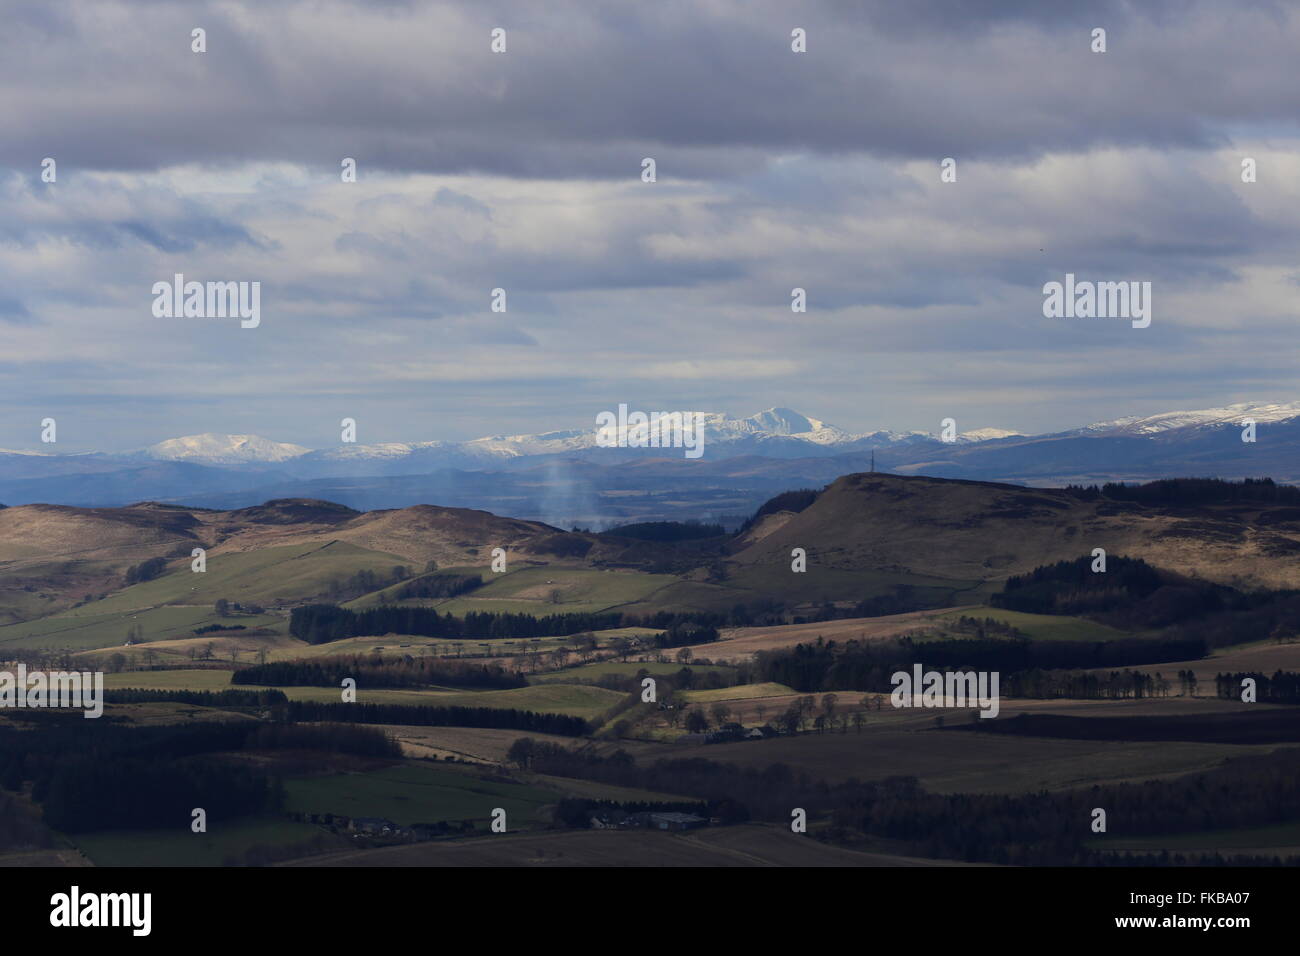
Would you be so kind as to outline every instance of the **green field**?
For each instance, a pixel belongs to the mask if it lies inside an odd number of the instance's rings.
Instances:
[[[269,614],[257,615],[233,614],[226,618],[219,617],[211,604],[192,606],[179,605],[123,610],[110,613],[89,613],[108,604],[111,598],[103,602],[95,602],[75,610],[34,621],[0,627],[0,645],[30,648],[88,650],[125,644],[130,627],[136,626],[141,629],[141,639],[146,642],[194,638],[193,629],[211,624],[242,625],[246,628],[284,628],[284,618]],[[143,646],[137,645],[134,652],[142,652]],[[227,632],[224,636],[236,635],[240,632]]]
[[[529,680],[531,684],[577,682],[594,682],[605,676],[615,675],[623,677],[633,677],[642,670],[653,676],[664,676],[678,673],[685,667],[698,677],[709,672],[717,672],[726,679],[733,679],[736,669],[728,665],[686,665],[671,662],[602,661],[573,668],[530,676]]]
[[[229,822],[209,821],[207,833],[195,834],[186,826],[165,830],[127,830],[80,834],[68,838],[98,866],[220,866],[227,857],[238,857],[255,845],[280,846],[308,841],[325,832],[319,827],[282,818],[256,818]]]
[[[871,569],[853,570],[812,564],[805,574],[791,574],[788,560],[778,564],[754,564],[731,567],[726,584],[761,594],[780,594],[788,600],[814,602],[842,600],[851,595],[860,600],[874,596],[893,595],[901,585],[911,588],[912,599],[919,604],[940,607],[973,602],[972,595],[984,588],[980,581],[944,578],[916,573],[880,571]]]
[[[838,782],[853,777],[867,781],[893,776],[915,776],[926,789],[942,793],[1018,793],[1075,788],[1116,781],[1143,780],[1210,769],[1229,757],[1275,749],[1270,745],[1240,745],[1176,742],[1083,741],[984,734],[887,729],[883,727],[860,734],[853,732],[783,736],[767,740],[710,745],[692,753],[712,760],[760,769],[778,761],[807,772],[812,776]],[[641,762],[681,754],[679,747],[659,744],[626,747]]]
[[[209,556],[205,573],[191,572],[188,559],[176,562],[170,572],[153,580],[125,588],[104,599],[39,620],[0,628],[0,644],[30,647],[89,649],[124,643],[129,626],[140,625],[145,642],[190,637],[194,628],[213,623],[284,627],[284,618],[275,615],[218,617],[213,606],[217,599],[265,606],[326,595],[332,583],[342,582],[363,568],[383,573],[405,562],[399,557],[337,541],[324,545],[315,544]]]
[[[693,802],[701,798],[648,790],[637,789],[580,779],[545,775],[530,772],[521,774],[527,779],[554,791],[559,795],[597,800],[607,800],[621,802]]]
[[[530,710],[539,712],[562,713],[589,719],[600,716],[625,696],[617,692],[597,687],[573,684],[545,684],[502,690],[470,691],[455,689],[408,690],[356,688],[358,702],[429,706],[464,706]],[[125,672],[105,675],[105,689],[134,688],[209,691],[231,689],[230,670],[194,669]],[[330,702],[341,702],[341,689],[324,687],[290,687],[279,687],[292,700]]]
[[[431,690],[357,689],[357,702],[368,703],[439,707],[458,706],[529,710],[537,712],[558,713],[590,719],[600,716],[625,696],[602,688],[579,685],[540,685],[514,689],[489,691]],[[340,689],[318,687],[280,687],[290,699],[331,703],[340,701]]]
[[[562,713],[590,719],[601,715],[626,696],[618,692],[592,686],[565,684],[550,684],[505,690],[447,693],[439,697],[438,704],[449,705],[513,708],[541,712]]]
[[[73,616],[76,612],[54,616],[37,621],[0,628],[0,643],[17,647],[86,650],[123,645],[132,626],[139,627],[144,644],[136,644],[129,653],[141,654],[148,642],[195,638],[194,629],[211,624],[233,625],[242,624],[247,629],[284,626],[284,619],[271,615],[236,615],[220,618],[211,605],[198,606],[167,606],[119,613]],[[222,634],[213,633],[199,637],[236,636],[242,632],[233,631]]]
[[[1138,838],[1128,838],[1116,833],[1089,841],[1089,847],[1102,850],[1159,851],[1184,852],[1188,851],[1265,850],[1287,847],[1300,853],[1300,822],[1265,827],[1207,831]]]
[[[297,778],[286,781],[287,809],[292,811],[382,817],[403,825],[449,821],[475,820],[484,829],[495,807],[506,809],[508,827],[512,830],[546,821],[548,816],[538,811],[558,800],[556,791],[518,784],[491,782],[469,774],[411,764],[405,764],[377,771]]]
[[[345,542],[334,541],[324,545],[316,544],[266,548],[253,551],[208,556],[205,573],[192,573],[187,559],[177,565],[179,569],[154,580],[129,587],[99,602],[94,602],[70,613],[116,611],[167,604],[211,604],[221,597],[234,602],[266,605],[315,597],[327,593],[332,583],[344,580],[362,569],[388,573],[394,566],[410,564],[401,557],[383,552],[367,550]]]
[[[962,616],[981,619],[990,618],[1013,626],[1035,640],[1061,640],[1104,641],[1130,638],[1137,635],[1078,617],[1035,614],[982,606],[975,608],[937,615],[936,620],[955,620]]]
[[[422,578],[446,575],[478,575],[486,580],[491,577],[482,566],[454,566],[439,569],[433,572],[415,574],[409,579],[395,583],[362,596],[342,603],[342,606],[356,610],[379,605],[402,606],[430,606],[440,604],[446,599],[397,599],[395,595],[405,587]]]
[[[221,669],[186,669],[108,673],[104,675],[104,689],[140,688],[147,689],[172,690],[214,691],[231,689],[230,677],[232,671]]]
[[[682,693],[683,699],[691,703],[706,703],[718,701],[744,700],[793,695],[797,693],[793,688],[775,682],[763,682],[715,689],[686,691]]]
[[[644,600],[664,588],[677,582],[677,578],[671,575],[546,567],[530,567],[500,575],[484,574],[486,584],[469,594],[437,603],[439,610],[461,616],[470,611],[485,611],[503,613],[525,613],[540,616],[562,613],[593,613]]]
[[[122,589],[107,597],[54,615],[0,627],[0,645],[31,648],[90,650],[123,645],[131,627],[141,627],[143,643],[192,638],[194,629],[211,624],[240,624],[249,629],[266,628],[284,636],[288,622],[283,614],[217,616],[214,606],[217,599],[272,608],[305,600],[328,600],[330,588],[364,569],[384,575],[405,562],[398,556],[335,541],[209,556],[205,573],[191,572],[188,559],[177,559],[162,577]],[[584,569],[524,567],[500,576],[487,575],[487,583],[470,595],[448,600],[396,602],[404,604],[433,604],[444,612],[462,616],[470,611],[532,614],[593,613],[645,599],[677,581],[674,576]],[[313,649],[275,648],[273,658],[363,652],[398,642],[434,652],[458,643],[466,653],[492,652],[493,656],[561,645],[563,638],[512,642],[494,641],[487,649],[470,640],[460,642],[407,638],[393,642],[370,636]],[[345,603],[349,607],[364,607],[386,602],[401,584],[396,584]],[[26,614],[38,614],[48,602],[22,590],[14,593]],[[621,629],[628,632],[652,633],[646,629]],[[239,637],[238,631],[212,636]]]
[[[355,637],[316,645],[300,643],[274,648],[269,655],[271,660],[303,659],[329,656],[369,655],[377,650],[384,654],[394,654],[456,658],[508,657],[538,650],[552,650],[569,642],[568,637],[550,637],[535,639],[495,639],[488,641],[464,638],[450,639],[405,635]]]
[[[9,587],[0,585],[0,625],[26,621],[48,614],[62,605],[62,601],[57,604],[51,596],[34,590],[30,591],[21,586]],[[40,580],[40,570],[33,569],[19,579],[23,581],[29,580],[29,576]]]

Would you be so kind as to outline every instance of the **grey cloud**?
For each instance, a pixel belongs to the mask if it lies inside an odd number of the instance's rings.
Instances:
[[[1295,9],[1270,2],[1236,3],[1230,17],[1218,3],[850,3],[826,2],[793,10],[776,0],[730,0],[706,6],[683,0],[636,7],[610,2],[499,2],[487,13],[478,4],[298,4],[96,4],[93,8],[64,2],[16,4],[19,13],[0,39],[0,72],[11,92],[0,101],[11,134],[0,146],[0,160],[20,168],[51,154],[81,168],[154,169],[178,163],[288,160],[329,165],[348,154],[374,169],[496,173],[523,178],[636,176],[642,155],[656,155],[666,176],[725,179],[752,173],[779,152],[855,153],[891,157],[1023,157],[1109,145],[1209,147],[1224,142],[1232,125],[1254,122],[1294,129],[1300,92],[1268,66],[1291,57],[1300,37]],[[488,28],[498,24],[510,30],[509,53],[488,53]],[[1087,33],[1093,24],[1109,29],[1110,53],[1090,54]],[[797,24],[810,31],[808,54],[791,54],[788,33]],[[208,53],[189,52],[189,29],[199,23],[208,30]]]

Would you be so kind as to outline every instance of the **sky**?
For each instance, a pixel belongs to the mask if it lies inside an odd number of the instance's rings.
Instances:
[[[1295,401],[1300,274],[1300,87],[1294,80],[1300,9],[1285,3],[1047,2],[779,2],[760,0],[369,2],[17,2],[7,3],[0,38],[0,447],[39,449],[42,418],[57,419],[59,451],[123,450],[197,432],[250,433],[315,447],[338,443],[341,418],[355,418],[360,442],[448,440],[589,426],[604,409],[705,410],[744,416],[775,405],[854,431],[1000,427],[1035,434],[1114,418],[1251,401]],[[1152,322],[1043,316],[1045,282],[1078,280],[1151,282]],[[152,286],[179,273],[188,280],[260,282],[262,320],[154,316]],[[791,312],[793,288],[806,289],[807,312]],[[356,159],[356,182],[342,182],[342,160]],[[955,159],[956,181],[940,181],[943,159]],[[505,30],[505,53],[491,51],[493,29]],[[806,53],[791,50],[795,28],[806,31]],[[655,159],[656,182],[642,181],[644,158]],[[1255,182],[1242,182],[1242,160],[1255,160]],[[496,288],[506,291],[506,312],[490,309]],[[193,52],[193,29],[205,30],[206,52]],[[55,160],[55,181],[42,181],[43,159]]]

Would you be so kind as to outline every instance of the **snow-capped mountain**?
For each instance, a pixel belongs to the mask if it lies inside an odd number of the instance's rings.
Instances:
[[[521,464],[547,457],[574,457],[610,461],[651,453],[665,458],[667,449],[608,448],[594,422],[591,427],[527,434],[489,436],[460,442],[436,440],[337,445],[317,450],[251,435],[203,434],[165,440],[130,455],[151,460],[228,466],[251,465],[284,466],[296,475],[413,474],[442,467],[474,469]],[[815,457],[873,450],[891,450],[905,456],[908,448],[922,448],[925,461],[933,460],[939,436],[925,432],[880,430],[857,435],[788,408],[777,407],[741,419],[710,412],[692,412],[703,426],[706,454],[713,458],[746,455],[782,458]],[[1229,426],[1240,427],[1247,418],[1262,426],[1300,420],[1300,402],[1277,403],[1253,402],[1193,411],[1177,411],[1105,421],[1046,435],[1028,436],[1013,430],[989,427],[962,432],[955,443],[940,447],[993,452],[994,447],[1075,438],[1154,438],[1185,440]]]
[[[999,428],[981,428],[958,434],[958,440],[965,443],[971,443],[1019,437],[1025,437],[1023,433]]]
[[[724,440],[729,437],[754,436],[780,436],[802,440],[822,445],[829,445],[853,440],[859,437],[819,420],[809,418],[789,408],[771,408],[744,419],[730,419],[723,415],[700,413],[705,423],[705,435],[716,440]]]
[[[1278,403],[1256,403],[1234,404],[1212,409],[1168,412],[1144,417],[1129,417],[1090,425],[1061,434],[1116,435],[1151,436],[1175,430],[1225,426],[1240,426],[1245,419],[1252,419],[1258,424],[1283,422],[1300,417],[1300,402]]]
[[[457,467],[537,456],[576,454],[602,448],[599,429],[593,424],[591,428],[560,430],[536,434],[490,436],[461,442],[433,441],[347,444],[316,450],[248,435],[207,434],[167,440],[143,450],[142,455],[156,460],[187,461],[211,464],[284,463],[296,460],[300,471],[316,465],[337,474],[337,467],[373,463],[392,465],[402,462],[424,465],[440,462]],[[744,445],[747,454],[768,440],[786,443],[786,453],[802,450],[816,452],[869,440],[881,444],[927,437],[920,433],[879,432],[859,436],[786,408],[772,408],[746,418],[732,418],[720,413],[694,412],[703,427],[706,447]]]
[[[317,450],[251,435],[202,434],[166,440],[132,454],[152,460],[230,466],[258,464],[289,466],[292,473],[304,476],[337,476],[345,474],[413,474],[445,467],[475,469],[487,466],[516,464],[547,456],[626,458],[645,450],[607,448],[595,423],[591,427],[551,431],[537,434],[495,435],[460,442],[436,440],[337,445]],[[713,412],[691,412],[701,424],[710,457],[748,455],[784,458],[813,457],[865,450],[925,446],[937,443],[938,436],[927,432],[882,430],[856,434],[788,408],[776,407],[740,419]],[[1150,435],[1173,429],[1238,420],[1249,412],[1260,422],[1300,416],[1300,402],[1287,405],[1247,404],[1197,412],[1176,412],[1097,423],[1065,433],[1085,435],[1124,434]],[[1027,437],[1014,430],[989,427],[961,432],[955,444],[965,446]]]
[[[712,444],[724,444],[746,439],[786,438],[821,446],[827,446],[851,442],[860,437],[787,408],[771,408],[746,418],[729,418],[726,414],[694,411],[684,413],[702,424],[706,447]],[[507,457],[574,452],[600,447],[600,431],[594,424],[592,428],[557,431],[533,435],[497,436],[463,443],[462,451]]]
[[[234,465],[256,463],[281,463],[308,453],[310,449],[295,444],[272,441],[255,435],[229,435],[207,433],[170,439],[152,445],[138,452],[136,456],[162,461],[186,461],[204,464]]]
[[[367,510],[435,501],[514,514],[520,501],[536,499],[543,517],[556,498],[601,486],[623,494],[636,489],[647,499],[697,503],[703,516],[728,489],[749,488],[755,497],[798,487],[818,487],[843,474],[867,470],[1036,485],[1150,480],[1171,477],[1270,477],[1281,482],[1300,483],[1300,402],[1252,402],[1207,409],[1127,417],[1048,434],[1024,435],[1002,428],[975,428],[946,443],[930,432],[878,430],[858,435],[783,407],[742,418],[702,412],[705,439],[702,460],[687,460],[679,449],[603,447],[594,419],[590,426],[535,434],[497,435],[465,441],[432,440],[335,445],[317,450],[252,435],[203,434],[170,439],[131,453],[0,452],[0,502],[108,505],[153,499],[232,508],[280,497],[322,497]],[[1245,420],[1257,423],[1247,438]]]
[[[313,456],[326,459],[335,460],[400,459],[421,451],[446,447],[447,443],[436,441],[410,443],[402,442],[390,442],[370,444],[341,444],[337,447],[309,452]]]

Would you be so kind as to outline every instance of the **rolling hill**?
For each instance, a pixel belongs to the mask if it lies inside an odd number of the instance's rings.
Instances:
[[[947,437],[918,430],[853,433],[787,408],[773,408],[742,419],[704,412],[705,457],[686,461],[677,449],[604,447],[594,426],[527,435],[501,435],[464,441],[390,441],[315,449],[252,435],[201,434],[169,439],[133,452],[58,454],[0,450],[0,501],[15,505],[42,502],[101,507],[119,506],[145,498],[189,506],[236,509],[283,497],[325,499],[363,510],[402,508],[429,502],[538,520],[557,526],[607,527],[628,521],[706,519],[743,516],[782,489],[825,484],[842,475],[871,468],[889,473],[1049,486],[1110,481],[1144,481],[1192,475],[1238,478],[1268,474],[1281,481],[1300,482],[1300,402],[1262,401],[1122,418],[1031,436],[1007,428],[976,427]],[[1257,423],[1256,441],[1242,441],[1246,419]]]
[[[1239,502],[1189,507],[1158,506],[1099,498],[1091,500],[1070,491],[875,473],[847,475],[834,482],[803,512],[775,516],[731,558],[731,579],[738,582],[804,579],[811,582],[819,575],[873,571],[956,581],[1000,581],[1040,566],[1089,554],[1094,548],[1143,559],[1158,567],[1240,587],[1300,587],[1300,512],[1263,502]],[[792,548],[806,548],[809,568],[805,576],[790,573]]]
[[[143,628],[145,640],[189,640],[196,628],[229,624],[212,607],[218,598],[255,608],[244,625],[286,637],[284,616],[292,605],[321,601],[367,606],[395,601],[399,582],[430,567],[486,576],[483,588],[464,596],[428,601],[460,616],[472,610],[532,613],[619,610],[636,614],[782,608],[788,611],[831,603],[864,616],[984,603],[1007,577],[1104,548],[1108,554],[1143,559],[1161,569],[1245,589],[1300,587],[1300,510],[1262,497],[1226,497],[1195,505],[1150,503],[1077,491],[860,472],[840,477],[798,512],[772,507],[742,533],[701,546],[578,532],[476,510],[422,505],[370,513],[315,499],[280,499],[229,511],[144,503],[111,510],[29,504],[0,510],[0,644],[88,649],[120,644],[130,627]],[[127,585],[126,570],[152,558],[163,566],[153,578]],[[506,549],[509,572],[499,577],[489,571],[493,548]],[[190,572],[191,550],[206,548],[208,568],[201,576]],[[793,573],[790,554],[797,547],[807,551],[807,572]]]

